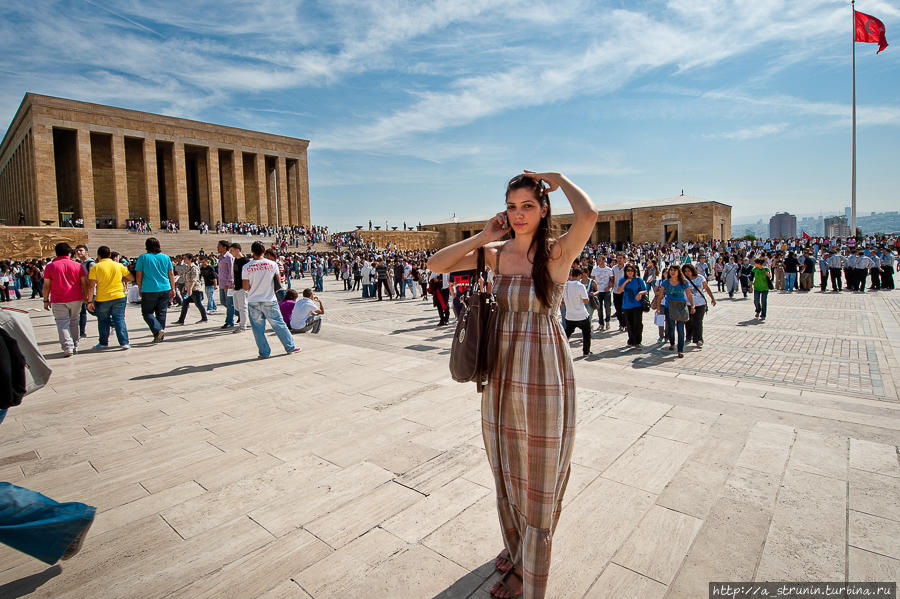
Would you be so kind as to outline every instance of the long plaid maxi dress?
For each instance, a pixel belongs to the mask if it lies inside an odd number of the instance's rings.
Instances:
[[[482,424],[485,446],[495,481],[497,504],[503,539],[512,561],[523,575],[523,599],[539,599],[545,596],[550,564],[552,538],[561,510],[561,504],[569,476],[575,429],[575,385],[568,343],[556,314],[563,287],[556,283],[552,295],[552,308],[545,307],[535,295],[531,275],[500,275],[498,252],[498,266],[493,288],[500,312],[498,322],[498,356],[492,376],[482,395]]]

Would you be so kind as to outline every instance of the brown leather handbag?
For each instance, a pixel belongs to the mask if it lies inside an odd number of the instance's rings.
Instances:
[[[484,248],[478,248],[476,279],[470,287],[466,296],[462,299],[463,309],[458,320],[451,347],[450,368],[452,378],[458,382],[476,382],[478,393],[482,391],[492,371],[496,359],[497,349],[497,333],[498,307],[493,294],[485,292],[484,285],[486,280]]]

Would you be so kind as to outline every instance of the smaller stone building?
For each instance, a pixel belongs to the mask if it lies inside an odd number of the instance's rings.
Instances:
[[[656,242],[707,241],[729,239],[731,228],[731,206],[718,202],[681,195],[673,198],[600,205],[596,226],[591,236],[591,243],[614,242]],[[441,232],[441,246],[446,245],[479,233],[491,217],[454,218],[424,225],[423,228]],[[575,220],[564,197],[560,199],[566,204],[566,212],[553,212],[554,235],[560,235]],[[498,211],[503,207],[498,204]]]

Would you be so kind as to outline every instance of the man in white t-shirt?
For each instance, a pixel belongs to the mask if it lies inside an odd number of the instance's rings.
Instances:
[[[266,249],[262,242],[256,241],[251,245],[252,259],[242,267],[241,275],[243,288],[247,293],[246,299],[249,315],[250,324],[259,352],[259,358],[269,358],[271,350],[265,335],[265,326],[267,319],[288,354],[299,352],[301,348],[295,347],[292,336],[282,317],[275,295],[274,278],[279,272],[277,263],[262,257]]]
[[[565,331],[568,339],[577,328],[581,329],[583,340],[583,356],[590,355],[591,337],[591,328],[588,309],[589,297],[587,289],[580,280],[582,272],[579,267],[574,267],[570,272],[570,277],[564,286],[563,299],[566,307],[565,318]]]
[[[600,308],[598,314],[599,329],[609,328],[611,316],[611,307],[612,303],[611,292],[616,286],[615,283],[613,270],[607,265],[605,257],[599,256],[597,265],[592,269],[591,276],[596,282],[599,290],[597,297],[599,301]]]
[[[305,333],[310,331],[315,334],[319,333],[321,327],[322,321],[321,315],[324,314],[324,308],[320,299],[313,293],[312,289],[307,288],[302,291],[303,297],[295,303],[291,314],[289,326],[292,332]]]

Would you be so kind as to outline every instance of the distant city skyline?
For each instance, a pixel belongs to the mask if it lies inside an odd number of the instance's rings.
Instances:
[[[10,2],[0,6],[2,88],[0,92],[0,121],[7,124],[27,91],[308,139],[312,222],[343,230],[373,222],[425,222],[502,210],[505,181],[523,168],[563,171],[600,204],[669,198],[681,193],[731,205],[733,222],[778,211],[840,213],[850,200],[850,5],[840,2],[801,0],[786,3],[728,0],[712,5],[684,0],[621,2],[476,0],[356,2],[297,1],[242,3],[111,0],[107,2]],[[889,210],[900,204],[900,8],[884,0],[861,0],[856,7],[883,20],[891,46],[876,56],[876,45],[857,44],[858,213]],[[569,208],[559,192],[551,197],[557,211]]]

